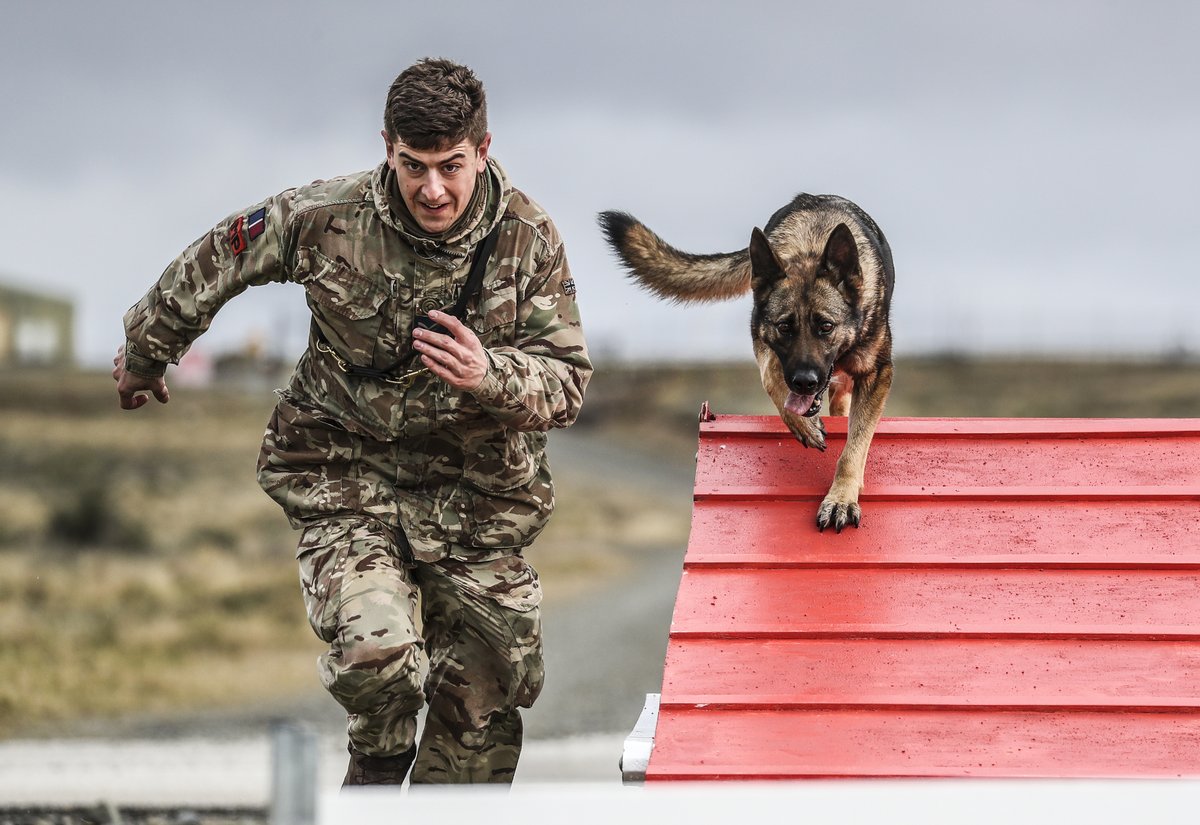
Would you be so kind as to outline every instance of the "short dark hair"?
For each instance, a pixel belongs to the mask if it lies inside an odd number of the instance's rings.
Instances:
[[[395,80],[389,89],[384,115],[384,126],[390,140],[398,140],[416,149],[428,150],[456,144],[466,140],[477,146],[482,143],[487,132],[486,98],[483,86],[471,69],[442,58],[424,58],[403,71]]]

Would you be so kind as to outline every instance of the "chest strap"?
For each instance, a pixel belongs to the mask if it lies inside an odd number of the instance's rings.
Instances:
[[[467,305],[469,300],[475,297],[480,293],[485,274],[487,263],[493,253],[498,241],[500,227],[499,222],[492,230],[476,247],[475,254],[467,280],[455,304],[446,311],[461,321],[465,319]]]

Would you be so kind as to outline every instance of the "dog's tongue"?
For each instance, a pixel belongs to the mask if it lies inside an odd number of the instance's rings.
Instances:
[[[806,414],[811,407],[815,399],[815,395],[801,395],[790,391],[785,401],[785,408],[791,413],[802,416]]]

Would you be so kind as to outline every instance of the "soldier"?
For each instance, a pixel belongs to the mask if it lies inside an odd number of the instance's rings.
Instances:
[[[532,706],[543,684],[539,577],[521,553],[543,529],[554,506],[553,486],[545,454],[546,431],[575,421],[591,371],[562,241],[546,212],[511,184],[489,151],[484,89],[470,69],[443,59],[423,59],[400,74],[388,93],[384,121],[386,160],[372,171],[295,188],[234,213],[186,249],[124,318],[126,341],[113,364],[122,409],[137,409],[152,396],[166,404],[165,366],[178,361],[224,303],[252,285],[290,281],[303,285],[312,317],[309,342],[271,417],[258,464],[260,484],[302,533],[297,554],[304,600],[311,626],[330,647],[319,659],[320,680],[347,711],[350,761],[345,784],[400,784],[412,766],[412,782],[512,782],[523,736],[519,708]],[[418,744],[416,719],[425,702],[429,712]],[[430,666],[422,685],[420,655],[423,648]]]

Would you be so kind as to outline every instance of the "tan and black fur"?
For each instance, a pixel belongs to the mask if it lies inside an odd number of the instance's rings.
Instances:
[[[825,450],[825,432],[818,415],[822,396],[827,390],[831,415],[849,415],[848,438],[830,488],[817,513],[819,528],[858,526],[860,519],[859,499],[868,451],[892,382],[890,307],[895,272],[889,245],[874,221],[854,203],[838,196],[801,194],[771,217],[764,230],[754,229],[747,249],[721,254],[695,255],[676,250],[632,216],[621,212],[602,212],[599,220],[610,242],[636,281],[658,296],[682,302],[726,300],[752,290],[751,338],[763,385],[788,427],[805,446]]]

